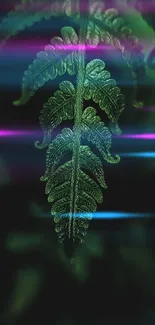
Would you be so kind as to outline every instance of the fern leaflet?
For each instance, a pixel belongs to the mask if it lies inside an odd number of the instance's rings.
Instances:
[[[38,144],[38,140],[35,144],[36,147],[40,149],[45,148],[49,143],[51,139],[51,132],[64,120],[68,120],[66,119],[72,120],[74,117],[74,108],[76,96],[76,92],[74,87],[72,83],[68,81],[65,81],[60,83],[59,88],[60,86],[60,90],[56,91],[54,95],[54,97],[50,97],[47,103],[44,104],[43,108],[40,113],[40,122],[41,126],[45,133],[44,138],[42,144]]]
[[[117,87],[116,86],[116,81],[112,79],[110,79],[110,74],[108,71],[104,70],[105,66],[104,62],[102,60],[96,59],[87,64],[86,69],[86,76],[84,84],[84,99],[88,100],[91,98],[93,99],[95,103],[99,103],[100,108],[104,110],[107,114],[110,119],[114,122],[117,122],[118,119],[120,114],[124,108],[124,97],[121,93],[119,88]]]
[[[33,25],[43,20],[43,19],[48,20],[52,18],[54,16],[58,16],[70,13],[74,14],[73,13],[71,9],[71,1],[67,0],[58,0],[60,1],[52,0],[48,0],[44,1],[40,0],[25,1],[23,0],[21,4],[16,5],[14,9],[8,13],[8,14],[1,22],[0,26],[1,32],[1,36],[0,49],[3,47],[9,38],[16,35],[20,32],[24,30],[24,29]]]
[[[102,203],[102,193],[99,186],[106,188],[101,160],[90,150],[88,146],[80,146],[79,157],[80,155],[79,163],[80,167],[77,193],[76,203],[76,207],[74,211],[70,210],[70,202],[73,195],[71,192],[71,180],[73,164],[71,160],[65,163],[61,166],[58,166],[63,156],[73,149],[74,143],[74,132],[70,129],[64,129],[61,135],[58,135],[56,139],[50,144],[47,153],[46,171],[41,180],[47,182],[45,191],[48,196],[48,201],[53,203],[51,213],[56,223],[56,231],[62,244],[66,238],[70,238],[75,242],[79,241],[82,242],[88,226],[88,221],[91,217],[91,212],[96,211],[97,207],[96,203]],[[85,170],[91,171],[98,181],[99,185],[92,179],[86,174]]]
[[[76,51],[71,50],[67,48],[67,45],[74,45],[78,43],[78,37],[73,28],[71,27],[64,27],[61,31],[63,38],[57,37],[52,38],[51,45],[47,45],[45,48],[45,52],[43,51],[38,53],[37,57],[29,67],[29,69],[25,72],[25,76],[23,77],[22,94],[21,98],[13,103],[16,106],[25,104],[33,96],[37,90],[41,87],[49,80],[54,80],[58,75],[60,76],[67,72],[71,75],[74,75],[77,71],[77,55]]]

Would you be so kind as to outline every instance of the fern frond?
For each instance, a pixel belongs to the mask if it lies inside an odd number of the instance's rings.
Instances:
[[[104,11],[105,11],[104,8],[105,8],[104,1],[102,0],[89,0],[89,15],[93,15],[95,17],[93,18],[99,19],[101,18]]]
[[[106,188],[107,188],[107,186],[105,182],[104,173],[102,163],[100,159],[94,154],[88,146],[81,146],[80,149],[80,167],[91,172],[96,178],[101,187]]]
[[[45,175],[41,177],[41,181],[46,181],[47,183],[45,189],[45,194],[47,194],[47,195],[51,192],[52,186],[56,187],[63,183],[70,182],[71,180],[72,162],[73,161],[69,161],[64,164],[56,169],[54,172],[49,167],[48,172],[46,169]],[[98,203],[102,203],[102,192],[98,184],[85,173],[82,171],[80,171],[79,184],[80,188],[82,189],[87,188],[87,192],[91,195],[96,199]],[[50,161],[50,156],[49,154],[53,152],[51,150],[48,154],[48,161]],[[70,189],[70,186],[67,188]]]
[[[46,161],[46,170],[44,178],[47,174],[52,173],[55,169],[57,165],[66,153],[67,153],[73,149],[73,141],[74,135],[73,131],[69,128],[64,128],[61,133],[62,134],[57,135],[57,136],[49,145],[47,150]]]
[[[107,188],[105,181],[104,173],[102,163],[99,157],[96,156],[87,145],[80,145],[79,156],[79,168],[74,175],[76,180],[78,177],[77,187],[71,187],[72,179],[73,161],[70,160],[61,165],[62,158],[68,154],[72,154],[74,150],[74,129],[65,128],[50,144],[47,150],[46,161],[46,168],[45,175],[41,177],[41,181],[45,181],[46,185],[45,192],[48,196],[48,202],[52,203],[51,215],[53,216],[56,224],[56,230],[60,243],[63,244],[66,239],[71,239],[75,242],[78,243],[83,241],[91,214],[97,210],[97,203],[101,203],[103,202],[101,187],[105,189]],[[106,161],[111,163],[120,161],[118,155],[114,158],[110,155],[111,141],[111,134],[104,124],[96,114],[96,110],[92,107],[88,107],[83,111],[81,130],[81,136],[85,137],[95,145]],[[73,197],[75,202],[73,211],[71,203]],[[94,176],[95,180],[93,179],[86,173],[87,171]]]
[[[48,1],[50,0],[43,1],[39,0],[35,0],[33,1],[24,1],[23,0],[21,4],[15,6],[14,10],[10,11],[7,15],[1,22],[0,26],[1,34],[0,49],[2,48],[9,38],[16,35],[20,32],[27,28],[44,19],[47,20],[51,18],[53,16],[62,14],[63,12],[60,5],[60,1],[58,2],[54,0],[55,1]],[[62,2],[65,3],[65,1]]]
[[[87,107],[84,111],[82,117],[82,137],[85,138],[93,143],[99,151],[103,157],[105,161],[112,163],[117,163],[120,161],[120,157],[117,155],[113,158],[110,153],[111,145],[112,141],[111,140],[111,134],[108,129],[108,128],[104,126],[104,122],[100,121],[100,117],[96,115],[96,110],[92,107]]]
[[[68,81],[62,81],[59,86],[60,90],[58,90],[54,93],[54,97],[50,97],[48,101],[48,102],[43,105],[43,108],[40,113],[40,122],[41,126],[44,131],[44,138],[42,143],[40,145],[38,141],[36,141],[35,145],[38,149],[42,149],[46,147],[50,142],[51,138],[51,134],[54,128],[55,128],[64,120],[72,120],[74,117],[74,108],[76,96],[76,92],[74,87],[72,83]]]
[[[116,9],[112,8],[107,10],[102,14],[98,15],[98,18],[91,15],[90,20],[88,27],[89,33],[95,37],[95,40],[92,36],[93,44],[97,44],[100,42],[101,45],[109,45],[121,51],[122,57],[125,61],[131,72],[133,80],[133,85],[136,98],[138,83],[138,70],[143,69],[144,59],[143,46],[144,42],[138,37],[138,33],[135,33],[135,30],[131,28],[131,24],[128,24],[128,21],[124,17],[120,16],[120,13]],[[138,15],[136,19],[139,19]]]
[[[45,175],[42,179],[46,180],[46,176],[50,174],[51,176],[56,169],[56,167],[60,162],[66,153],[72,152],[73,148],[74,138],[74,134],[72,130],[68,128],[64,128],[61,133],[55,138],[49,146],[47,150],[46,161],[46,170]],[[91,172],[96,178],[98,182],[101,186],[105,188],[107,187],[105,183],[104,177],[104,173],[101,160],[91,151],[89,147],[84,145],[80,147],[80,167]]]
[[[95,103],[99,103],[100,108],[106,112],[108,116],[113,122],[117,122],[118,118],[119,118],[120,114],[124,108],[124,97],[122,93],[121,95],[120,89],[116,86],[116,82],[114,79],[110,79],[111,75],[108,71],[104,70],[105,66],[105,64],[102,60],[98,59],[95,59],[88,63],[86,67],[86,73],[84,85],[84,99],[88,100],[92,98],[93,99]]]
[[[135,36],[134,32],[123,17],[119,13],[115,8],[111,8],[99,13],[101,14],[96,16],[92,14],[90,17],[90,21],[88,26],[88,30],[90,29],[89,33],[92,35],[94,34],[96,39],[94,42],[107,45],[110,45],[118,49],[122,52],[122,57],[126,62],[131,71],[134,80],[136,80],[136,69],[142,66],[144,56],[142,52],[142,48],[141,43],[137,36]]]
[[[77,55],[76,51],[68,49],[68,45],[75,45],[78,41],[78,37],[76,33],[72,27],[64,27],[60,30],[64,38],[56,37],[52,38],[51,45],[47,45],[45,48],[45,53],[43,50],[37,54],[37,59],[35,59],[28,69],[24,74],[22,88],[22,94],[21,98],[13,103],[16,106],[25,104],[34,95],[37,90],[41,87],[49,80],[54,80],[58,75],[61,76],[67,72],[71,75],[75,74],[77,70]]]
[[[122,16],[121,17],[119,13],[115,8],[111,8],[106,10],[99,15],[97,16],[91,15],[90,17],[90,21],[93,22],[93,26],[95,29],[95,25],[99,28],[100,32],[100,41],[104,43],[109,44],[120,49],[124,54],[125,50],[127,52],[131,52],[130,55],[132,55],[132,50],[135,49],[140,51],[142,48],[139,40],[137,36],[135,36],[131,28]]]
[[[102,19],[102,17],[104,10],[104,2],[102,1],[95,1],[91,0],[89,6],[89,15],[90,19],[88,22],[86,40],[86,44],[92,46],[97,46],[101,40],[101,32],[99,27],[92,21],[91,22],[91,17],[98,19]]]
[[[106,10],[106,11],[103,15],[103,20],[108,27],[109,27],[117,33],[120,36],[116,38],[111,37],[112,41],[111,44],[115,47],[117,47],[121,49],[123,58],[126,60],[133,73],[134,73],[135,67],[139,66],[143,58],[142,51],[142,47],[140,41],[137,36],[135,36],[131,28],[127,23],[124,18],[120,16],[120,15],[116,9],[111,8],[111,9]],[[102,40],[104,43],[105,37],[104,39],[105,30],[103,30]]]
[[[60,243],[63,245],[66,239],[70,239],[76,244],[82,242],[87,230],[93,212],[97,211],[97,204],[103,202],[102,190],[107,188],[101,159],[103,157],[105,161],[112,163],[117,163],[120,159],[117,155],[113,158],[110,152],[111,146],[111,134],[108,129],[96,114],[96,110],[92,107],[87,107],[83,112],[83,99],[88,100],[92,98],[94,102],[99,104],[100,108],[105,111],[112,122],[117,123],[121,112],[124,108],[124,97],[116,85],[116,81],[112,79],[110,73],[104,69],[106,64],[101,60],[96,59],[85,65],[85,52],[79,44],[93,44],[96,46],[100,41],[101,33],[91,20],[89,23],[89,16],[93,15],[96,20],[100,20],[103,15],[103,10],[104,6],[102,1],[86,0],[86,6],[87,12],[89,11],[88,17],[83,14],[82,2],[76,1],[66,0],[63,9],[69,17],[76,7],[75,14],[81,22],[79,38],[73,28],[69,27],[64,27],[61,31],[62,37],[55,37],[51,40],[51,44],[45,47],[45,51],[39,52],[36,58],[25,73],[22,86],[22,97],[13,103],[16,105],[26,104],[39,88],[49,80],[53,80],[58,76],[62,76],[67,72],[71,75],[77,74],[76,90],[71,82],[67,81],[61,82],[58,90],[54,94],[43,107],[40,114],[40,122],[41,126],[44,131],[44,138],[42,144],[36,143],[37,148],[42,148],[48,145],[46,160],[46,168],[45,173],[40,180],[46,182],[45,192],[48,196],[48,201],[52,203],[51,215],[53,216]],[[66,128],[49,144],[51,140],[51,133],[62,121],[74,119],[73,130]],[[81,138],[85,138],[95,145],[102,157],[98,157],[91,150],[88,145],[81,145]],[[73,51],[73,45],[79,45],[78,51]]]
[[[97,207],[96,203],[102,203],[102,192],[98,184],[92,179],[81,169],[86,167],[85,166],[87,162],[87,157],[85,164],[83,161],[83,156],[80,161],[79,179],[78,184],[76,203],[76,211],[70,211],[70,203],[71,197],[74,193],[71,193],[71,178],[73,165],[72,164],[72,160],[59,167],[53,172],[52,165],[51,163],[51,168],[46,169],[45,177],[41,177],[41,180],[47,182],[45,192],[48,196],[48,201],[53,203],[51,211],[51,214],[54,218],[56,225],[56,232],[58,232],[58,237],[61,244],[67,239],[71,239],[75,242],[82,242],[85,235],[88,227],[88,222],[91,218],[91,213],[96,211]],[[100,184],[105,187],[104,176],[102,171],[102,175],[98,174],[99,179],[101,180]],[[48,162],[53,154],[53,150],[48,150]]]
[[[94,22],[89,21],[87,29],[86,42],[87,45],[90,46],[95,46],[95,47],[99,44],[101,39],[101,35],[99,27],[93,23]]]
[[[78,0],[66,0],[65,12],[67,16],[72,17],[74,18],[76,22],[78,22],[79,26],[81,24],[80,11],[80,5],[79,7],[80,1]],[[100,0],[96,1],[92,0],[89,0],[89,8],[86,12],[85,6],[85,2],[87,1],[83,1],[83,3],[82,10],[84,14],[89,15],[93,15],[94,17],[98,17],[98,14],[99,16],[102,11],[103,13],[104,7],[104,2]]]

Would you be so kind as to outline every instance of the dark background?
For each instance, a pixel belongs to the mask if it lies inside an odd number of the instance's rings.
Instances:
[[[131,267],[122,258],[119,252],[119,247],[124,244],[130,247],[134,247],[135,243],[131,232],[135,225],[144,227],[149,252],[151,252],[154,261],[154,218],[145,219],[99,220],[93,220],[90,224],[90,230],[97,231],[102,235],[105,249],[103,258],[92,260],[90,275],[85,284],[80,285],[62,268],[56,256],[46,259],[41,253],[30,252],[26,254],[10,254],[5,247],[5,241],[8,234],[14,232],[37,233],[44,229],[54,237],[54,226],[51,220],[34,218],[31,212],[30,204],[35,203],[44,208],[46,213],[50,212],[50,206],[44,193],[44,184],[38,179],[44,174],[45,166],[45,150],[40,151],[34,148],[34,142],[38,138],[0,138],[0,154],[8,169],[10,180],[6,185],[0,187],[1,216],[1,266],[0,289],[1,309],[3,313],[13,287],[16,271],[29,265],[36,267],[44,265],[45,271],[44,283],[36,302],[20,318],[16,323],[25,324],[39,321],[45,324],[57,324],[64,319],[67,324],[76,324],[89,322],[91,324],[132,324],[154,323],[154,316],[148,312],[155,309],[154,290],[146,290],[146,284],[148,280],[151,289],[153,285],[154,274],[151,270],[144,274],[143,269],[139,270]],[[145,213],[155,213],[154,198],[154,177],[155,163],[154,159],[146,159],[134,158],[122,158],[118,165],[105,164],[105,177],[108,189],[104,194],[104,205],[99,207],[99,211],[119,211]],[[35,55],[22,58],[20,52],[8,52],[7,48],[12,44],[10,40],[1,54],[1,83],[0,87],[1,129],[39,129],[39,112],[43,105],[58,87],[60,78],[48,83],[38,91],[28,104],[22,107],[13,107],[12,102],[20,96],[22,76]],[[132,104],[133,88],[131,76],[129,69],[123,65],[121,55],[118,51],[112,52],[110,57],[108,51],[100,52],[96,54],[106,62],[106,69],[110,71],[112,76],[117,82],[125,96],[126,107],[120,118],[120,125],[122,132],[127,133],[154,132],[155,112],[135,109]],[[52,36],[60,34],[59,28],[69,25],[69,19],[59,21],[53,18],[50,31],[49,22],[41,22],[14,37],[14,41],[26,42],[31,39],[46,45]],[[113,140],[113,152],[154,151],[154,141],[138,140]],[[153,93],[154,85],[139,85],[139,98],[144,100],[146,105]],[[117,280],[117,274],[124,274],[126,281],[122,287]],[[154,28],[153,15],[146,13],[145,18]],[[66,74],[64,80],[72,80]],[[153,96],[151,106],[155,105]],[[8,7],[12,5],[11,1],[8,1]],[[100,116],[104,119],[105,115],[100,113]],[[3,7],[3,16],[6,11]],[[92,58],[97,56],[93,53]],[[86,59],[90,60],[88,54]],[[52,257],[54,252],[50,251]]]

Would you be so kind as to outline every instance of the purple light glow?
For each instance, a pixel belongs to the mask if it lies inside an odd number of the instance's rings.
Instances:
[[[19,137],[23,136],[24,137],[37,136],[42,135],[42,131],[22,130],[0,130],[0,137],[4,138],[5,137]],[[128,139],[126,138],[133,139],[140,139],[151,140],[155,140],[155,133],[145,133],[141,134],[127,134],[115,135],[114,138],[120,138]]]
[[[155,133],[150,133],[146,134],[127,134],[116,136],[114,137],[117,138],[122,138],[137,139],[151,140],[155,140]]]
[[[17,7],[20,7],[19,11],[23,9],[23,8],[27,10],[25,11],[31,11],[31,12],[40,10],[45,9],[45,5],[48,11],[51,10],[53,11],[55,9],[58,13],[58,8],[60,12],[61,15],[61,9],[60,4],[56,1],[52,4],[48,2],[44,1],[43,4],[39,3],[33,3],[21,4]],[[151,3],[149,0],[145,0],[137,5],[137,10],[143,12],[154,12],[155,10],[155,3]],[[11,9],[9,4],[3,3],[2,4],[0,9],[3,13],[4,9],[5,11],[9,11]],[[105,10],[104,5],[103,3],[100,11],[104,13]],[[83,4],[82,9],[84,13],[86,10],[85,4]],[[74,13],[75,12],[77,12],[77,6],[75,1]],[[136,8],[133,6],[129,5],[129,9],[130,7]],[[117,8],[117,4],[116,4],[115,8],[116,10]],[[119,4],[118,8],[120,6]]]
[[[49,41],[43,41],[35,42],[31,40],[28,41],[21,41],[16,42],[16,41],[12,42],[10,41],[6,46],[4,50],[3,49],[3,54],[5,51],[5,55],[9,55],[11,54],[17,56],[28,55],[26,54],[35,55],[39,55],[41,54],[36,52],[43,52],[49,54],[49,52],[53,51],[54,50],[58,51],[60,53],[55,53],[59,55],[59,56],[65,52],[66,51],[68,55],[70,51],[90,51],[88,52],[99,51],[112,50],[114,51],[119,50],[123,52],[124,54],[125,50],[125,46],[127,46],[133,54],[133,55],[137,54],[137,56],[142,48],[139,42],[138,42],[136,47],[134,48],[132,45],[132,41],[124,41],[124,45],[119,44],[119,42],[117,47],[116,47],[111,44],[94,45],[84,44],[63,44],[62,46],[58,45],[46,44],[51,42]],[[0,42],[0,47],[1,49],[1,45],[4,46]]]
[[[19,137],[24,136],[24,137],[37,135],[41,133],[37,131],[31,131],[15,130],[0,130],[0,137]]]
[[[7,52],[12,52],[12,54],[22,52],[25,54],[26,52],[45,51],[45,50],[50,51],[50,50],[53,51],[53,49],[64,52],[65,51],[71,51],[86,50],[86,51],[99,50],[113,49],[115,48],[111,45],[96,45],[98,46],[93,45],[77,44],[63,44],[63,46],[56,45],[55,44],[54,49],[52,45],[48,45],[42,42],[43,43],[39,42],[39,43],[29,40],[31,41],[10,42],[7,46],[5,50]]]

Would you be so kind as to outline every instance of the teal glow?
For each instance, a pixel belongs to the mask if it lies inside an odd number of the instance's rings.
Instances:
[[[132,157],[147,158],[155,158],[155,152],[153,151],[149,151],[151,152],[136,152],[124,153],[120,153],[119,156],[124,157]]]

